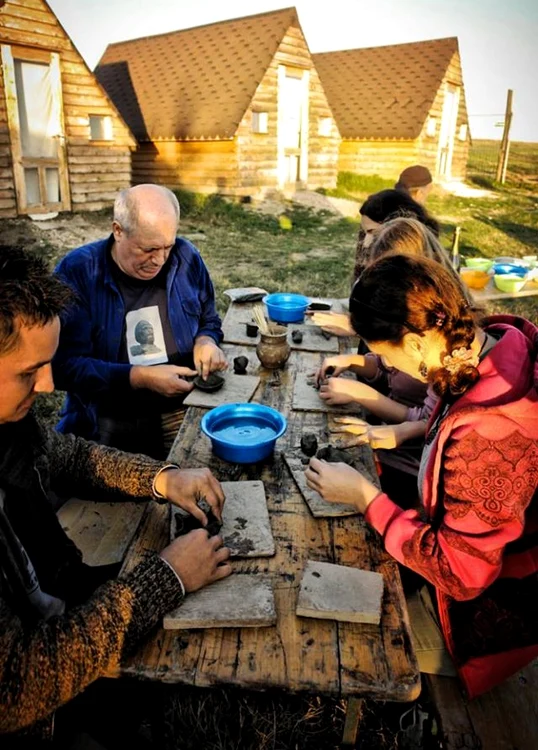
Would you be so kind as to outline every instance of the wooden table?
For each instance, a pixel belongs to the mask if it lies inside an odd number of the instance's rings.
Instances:
[[[314,370],[324,358],[320,353],[293,351],[285,369],[271,372],[259,366],[253,347],[223,345],[229,359],[242,353],[250,358],[249,372],[257,372],[262,379],[253,399],[276,408],[288,418],[288,431],[278,442],[275,456],[260,465],[231,465],[213,456],[209,440],[200,433],[200,420],[206,410],[190,407],[169,457],[183,467],[210,467],[219,480],[263,479],[265,485],[270,519],[277,550],[275,557],[233,561],[234,571],[269,575],[272,580],[277,614],[277,626],[257,629],[211,629],[184,631],[158,631],[121,667],[124,674],[157,681],[202,687],[232,686],[255,690],[278,689],[361,699],[366,698],[396,701],[413,701],[420,693],[420,676],[411,644],[407,612],[397,565],[383,549],[379,536],[358,516],[333,519],[313,519],[283,460],[281,452],[298,445],[303,432],[322,434],[327,427],[327,414],[290,411],[294,379]],[[381,622],[378,626],[299,618],[294,613],[303,566],[308,558],[379,571],[384,577],[385,589]],[[148,507],[125,560],[124,570],[133,569],[147,548],[159,550],[169,542],[169,508],[154,503]],[[348,740],[353,741],[361,702],[351,700],[347,726]],[[361,457],[370,472],[375,472],[371,450],[363,446]]]

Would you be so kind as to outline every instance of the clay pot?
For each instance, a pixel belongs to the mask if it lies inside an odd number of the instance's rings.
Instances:
[[[292,337],[292,341],[297,344],[298,344],[302,343],[303,339],[303,332],[300,330],[296,329],[292,331],[291,335]]]
[[[253,323],[246,323],[246,335],[249,337],[253,338],[257,337],[258,333],[259,330],[257,325]]]
[[[263,366],[269,369],[277,369],[282,368],[288,359],[291,350],[287,340],[287,331],[286,327],[278,325],[271,325],[269,334],[264,334],[260,332],[260,342],[257,344],[256,351],[258,357]]]

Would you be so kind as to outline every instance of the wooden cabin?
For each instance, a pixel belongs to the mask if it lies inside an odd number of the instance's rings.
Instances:
[[[131,181],[130,150],[137,145],[127,126],[93,75],[49,6],[44,0],[0,0],[0,32],[1,54],[0,83],[0,217],[13,217],[19,214],[41,214],[59,211],[76,211],[100,209],[112,202],[118,190],[129,186]]]
[[[339,156],[339,170],[361,174],[375,174],[395,180],[405,167],[415,164],[427,166],[437,181],[465,178],[470,138],[461,63],[457,37],[411,43],[317,54],[312,56],[342,137]]]
[[[321,84],[294,8],[277,11],[109,45],[94,72],[134,133],[139,145],[132,162],[133,183],[154,182],[173,188],[179,187],[206,193],[216,192],[232,195],[259,195],[271,189],[294,189],[298,187],[335,187],[340,136]]]

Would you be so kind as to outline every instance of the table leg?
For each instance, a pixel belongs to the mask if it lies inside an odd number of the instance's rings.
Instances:
[[[358,735],[359,723],[361,718],[362,712],[363,699],[354,697],[349,697],[347,704],[346,715],[341,746],[343,748],[354,748]]]

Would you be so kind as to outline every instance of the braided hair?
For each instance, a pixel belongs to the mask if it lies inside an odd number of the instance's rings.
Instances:
[[[452,273],[433,260],[405,255],[389,254],[369,265],[353,287],[349,306],[351,323],[357,334],[368,343],[388,342],[398,346],[406,334],[412,332],[422,335],[428,330],[436,330],[446,341],[445,356],[449,357],[458,349],[469,350],[475,336],[475,329],[480,321],[478,314],[470,307],[461,287]],[[428,380],[438,395],[445,398],[462,394],[478,380],[479,373],[472,361],[462,359],[448,368],[445,364],[428,372]]]

